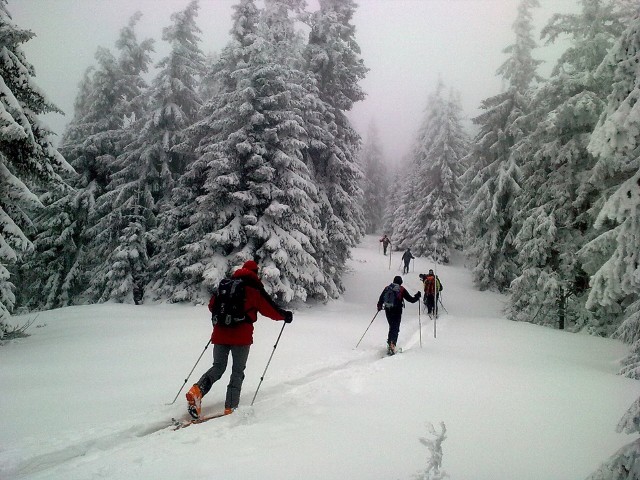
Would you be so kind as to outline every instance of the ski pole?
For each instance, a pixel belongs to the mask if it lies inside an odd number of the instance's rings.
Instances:
[[[198,358],[198,359],[191,370],[188,375],[173,401],[171,403],[167,403],[166,405],[170,405],[174,404],[182,390],[186,384],[190,376],[193,372],[207,349],[211,343],[210,339],[202,352]]]
[[[254,403],[261,385],[264,379],[267,370],[274,354],[284,329],[286,325],[286,323],[284,323],[275,343],[273,347],[273,349],[266,366],[264,371],[260,379],[260,381],[253,398],[251,404],[252,407]]]
[[[436,334],[437,315],[435,315],[433,316],[434,322],[434,339],[435,339],[437,335]]]
[[[358,348],[359,345],[369,329],[376,317],[380,310],[378,310],[372,319],[369,325],[358,342],[355,348]]]
[[[438,296],[440,304],[443,308],[448,315],[448,311],[442,302],[441,297],[440,299],[440,295]]]
[[[421,303],[419,300],[418,304],[419,322],[419,329],[420,335],[419,333],[420,341],[420,346],[422,349],[422,340],[421,323],[420,307],[420,303]]]

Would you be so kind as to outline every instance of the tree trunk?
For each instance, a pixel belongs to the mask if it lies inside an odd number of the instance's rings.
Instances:
[[[564,294],[564,289],[561,288],[558,297],[558,307],[559,329],[564,331],[565,327],[566,305],[566,298],[567,298]]]

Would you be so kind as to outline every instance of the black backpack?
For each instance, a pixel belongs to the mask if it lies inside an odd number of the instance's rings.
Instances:
[[[245,300],[245,286],[242,279],[224,279],[220,281],[215,298],[212,313],[212,322],[214,326],[218,324],[231,327],[243,322],[250,321],[244,310]]]
[[[383,308],[387,309],[398,308],[402,308],[403,304],[402,294],[400,285],[393,283],[384,288],[383,294]]]

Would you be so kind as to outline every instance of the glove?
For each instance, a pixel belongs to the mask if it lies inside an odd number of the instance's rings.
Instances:
[[[381,311],[382,309],[382,307],[379,303],[377,306],[377,311]]]
[[[284,314],[284,322],[287,323],[287,324],[292,322],[293,320],[293,313],[290,311],[285,311]]]
[[[421,297],[421,291],[418,291],[416,295],[417,299],[420,299]]]

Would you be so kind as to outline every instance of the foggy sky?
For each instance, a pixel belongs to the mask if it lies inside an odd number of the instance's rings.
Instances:
[[[495,72],[507,57],[501,50],[514,42],[515,36],[512,30],[519,0],[358,0],[359,7],[353,19],[356,29],[356,38],[369,73],[361,83],[368,99],[357,104],[349,115],[359,132],[365,137],[370,124],[375,122],[385,157],[394,163],[408,153],[424,111],[427,97],[435,88],[438,78],[459,92],[467,121],[478,114],[481,100],[501,92],[502,84]],[[169,47],[161,38],[162,27],[170,25],[170,15],[186,6],[190,0],[9,0],[8,8],[15,24],[32,31],[38,36],[23,45],[28,60],[36,70],[36,83],[66,115],[47,114],[43,121],[60,136],[73,115],[73,106],[78,84],[86,68],[96,64],[94,56],[99,45],[115,52],[115,41],[133,13],[139,10],[144,14],[136,28],[138,39],[155,38],[154,64],[168,53]],[[197,22],[202,32],[201,48],[205,53],[221,51],[229,39],[233,0],[201,0]],[[535,38],[553,13],[579,12],[578,0],[540,0],[541,8],[534,10]],[[566,44],[534,50],[534,56],[547,62],[538,71],[544,76],[548,75],[555,60]],[[317,2],[308,0],[311,11]]]

